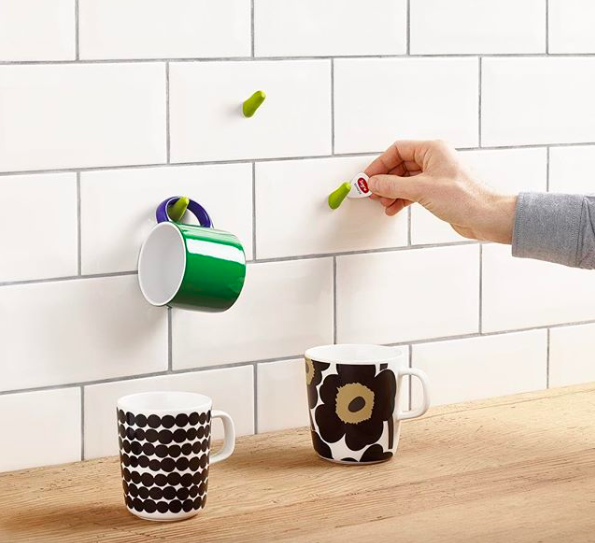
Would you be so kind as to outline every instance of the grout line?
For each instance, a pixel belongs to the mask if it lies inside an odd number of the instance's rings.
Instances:
[[[545,0],[545,46],[546,54],[549,55],[549,0]]]
[[[550,389],[550,336],[551,332],[550,328],[547,328],[547,336],[546,359],[546,389]]]
[[[483,328],[483,319],[482,315],[483,311],[483,244],[480,243],[479,246],[479,306],[478,325],[479,333],[482,334]]]
[[[251,0],[250,13],[251,23],[251,57],[255,57],[255,15],[255,9],[254,0]]]
[[[408,382],[409,396],[408,409],[412,411],[413,405],[413,390],[412,379],[413,378],[409,377]],[[409,368],[413,368],[413,345],[408,345],[409,351]]]
[[[349,256],[367,254],[389,253],[412,250],[453,247],[473,245],[478,242],[465,240],[453,242],[421,245],[381,248],[364,250],[304,255],[295,255],[284,257],[277,257],[265,259],[254,259],[247,261],[250,264],[261,264],[305,260],[331,258],[337,256]],[[52,278],[37,279],[18,281],[0,282],[0,288],[4,287],[48,283],[60,282],[78,279],[94,279],[138,275],[136,270],[119,272],[108,272],[104,273],[75,276],[68,276]]]
[[[253,366],[253,426],[254,434],[258,434],[258,404],[257,400],[258,396],[258,363],[254,361]]]
[[[550,192],[550,147],[547,147],[546,150],[546,192]]]
[[[76,280],[81,280],[106,278],[137,275],[137,271],[127,271],[123,272],[103,273],[98,274],[80,275],[59,277],[51,278],[37,279],[18,281],[0,282],[0,288],[5,287],[26,285],[35,284],[39,284],[60,282]]]
[[[446,54],[442,53],[422,54],[411,54],[403,53],[401,54],[353,55],[271,56],[267,57],[245,56],[219,57],[163,57],[141,58],[126,58],[122,59],[114,58],[98,59],[54,60],[16,60],[0,61],[0,66],[63,65],[102,64],[122,64],[131,63],[140,64],[162,62],[192,63],[233,62],[254,62],[273,61],[277,62],[308,61],[320,61],[333,59],[358,60],[392,59],[399,60],[434,58],[446,60],[453,59],[477,57],[477,53],[468,53]],[[595,57],[595,53],[574,53],[482,53],[482,56],[490,58],[539,58],[560,57],[565,58],[578,57],[591,58]]]
[[[81,448],[80,457],[82,462],[85,458],[85,426],[84,422],[85,406],[85,391],[84,386],[80,386],[80,393],[81,409],[80,414],[81,418],[80,423]]]
[[[335,96],[334,74],[335,70],[334,59],[331,59],[331,75],[330,79],[331,91],[331,154],[335,156],[335,101],[334,94]]]
[[[79,19],[80,21],[79,12],[79,0],[75,0],[75,39],[75,57],[76,61],[80,61],[80,40],[79,33],[80,35],[79,24]]]
[[[171,141],[170,118],[170,63],[166,61],[165,68],[166,90],[166,158],[168,165],[171,161]]]
[[[481,149],[482,145],[482,64],[483,64],[481,55],[478,59],[478,145]]]
[[[257,226],[256,219],[256,181],[255,164],[253,161],[251,170],[252,170],[252,228],[252,260],[256,261],[257,257],[256,248],[256,230]]]
[[[242,164],[278,162],[297,162],[307,160],[325,159],[359,157],[374,157],[383,152],[382,150],[372,151],[314,155],[298,156],[289,156],[265,158],[204,161],[165,163],[167,162],[129,165],[117,165],[86,167],[76,167],[56,169],[47,169],[12,171],[0,171],[0,177],[7,176],[59,173],[69,173],[120,170],[128,170],[154,168],[169,168],[193,166],[205,166],[216,165],[221,166],[237,164]],[[582,141],[584,142],[562,143],[532,144],[471,147],[460,148],[456,149],[463,154],[467,152],[493,150],[511,150],[568,147],[595,146],[595,141]]]
[[[303,353],[281,356],[265,359],[238,362],[202,367],[187,368],[176,370],[154,372],[72,383],[65,383],[52,385],[0,391],[0,396],[6,395],[62,389],[85,386],[90,386],[130,381],[147,378],[194,373],[251,366],[262,363],[282,361],[299,359],[303,357]],[[502,330],[480,334],[474,333],[421,339],[390,343],[385,343],[382,345],[402,347],[429,344],[438,342],[481,338],[535,331],[556,329],[589,324],[595,324],[595,319],[569,322],[515,329]]]
[[[407,0],[406,10],[407,14],[406,21],[406,55],[411,57],[411,4],[411,0]]]
[[[338,335],[337,318],[337,258],[335,255],[333,258],[333,343],[336,344]]]
[[[76,177],[76,187],[77,209],[77,276],[82,276],[82,232],[81,193],[81,189],[80,172],[77,172]]]
[[[168,361],[168,372],[172,373],[173,369],[173,321],[172,308],[167,306],[167,341],[168,351],[167,355]]]

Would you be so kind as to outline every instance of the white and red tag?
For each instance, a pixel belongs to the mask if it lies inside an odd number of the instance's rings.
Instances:
[[[351,180],[351,189],[348,195],[348,198],[361,198],[368,197],[372,194],[368,186],[368,182],[369,178],[365,173],[359,173]]]

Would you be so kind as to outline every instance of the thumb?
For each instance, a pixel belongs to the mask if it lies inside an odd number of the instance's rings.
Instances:
[[[394,175],[381,174],[370,177],[368,183],[370,190],[375,194],[386,198],[399,199],[403,199],[413,201],[418,201],[421,191],[423,179],[422,175],[410,177],[402,177]]]

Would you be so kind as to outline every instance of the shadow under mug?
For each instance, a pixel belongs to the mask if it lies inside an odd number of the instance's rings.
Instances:
[[[238,237],[226,231],[214,229],[210,217],[204,208],[192,199],[188,205],[188,211],[195,215],[201,225],[184,224],[172,222],[166,211],[179,197],[172,197],[165,200],[158,206],[156,214],[158,223],[149,234],[141,248],[138,264],[138,278],[141,291],[148,302],[156,306],[168,306],[212,312],[221,312],[227,310],[236,302],[244,285],[246,273],[246,262],[244,250]]]
[[[212,410],[212,399],[200,394],[184,392],[148,392],[121,397],[117,402],[117,410],[121,471],[125,502],[130,513],[147,520],[168,521],[182,520],[193,516],[206,506],[209,465],[227,459],[233,452],[235,445],[235,430],[231,417],[223,411]],[[225,436],[222,450],[210,456],[212,418],[222,418]]]
[[[315,347],[305,351],[306,379],[312,439],[315,452],[324,459],[345,464],[363,464],[387,461],[396,453],[399,439],[401,421],[422,416],[429,407],[428,381],[425,372],[407,366],[404,350],[399,348],[361,344],[341,344]],[[422,405],[410,411],[401,411],[400,406],[403,390],[403,379],[407,375],[420,380],[422,391]]]

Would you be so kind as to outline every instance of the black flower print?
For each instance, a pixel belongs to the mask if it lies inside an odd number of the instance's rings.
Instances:
[[[314,449],[319,455],[325,458],[329,459],[333,458],[331,449],[320,437],[316,431],[311,430],[311,436]]]
[[[316,361],[306,358],[305,360],[306,378],[309,408],[313,409],[316,405],[318,401],[318,397],[317,388],[322,379],[322,373],[329,368],[329,364]]]
[[[378,441],[383,433],[384,423],[390,419],[394,410],[396,390],[396,381],[393,371],[386,369],[376,374],[375,366],[337,365],[337,374],[326,376],[318,392],[323,403],[315,409],[315,419],[322,439],[330,443],[335,443],[344,436],[347,447],[356,452]]]
[[[377,462],[384,461],[390,459],[393,455],[391,451],[385,452],[382,446],[378,444],[375,444],[366,449],[361,457],[360,462]]]

